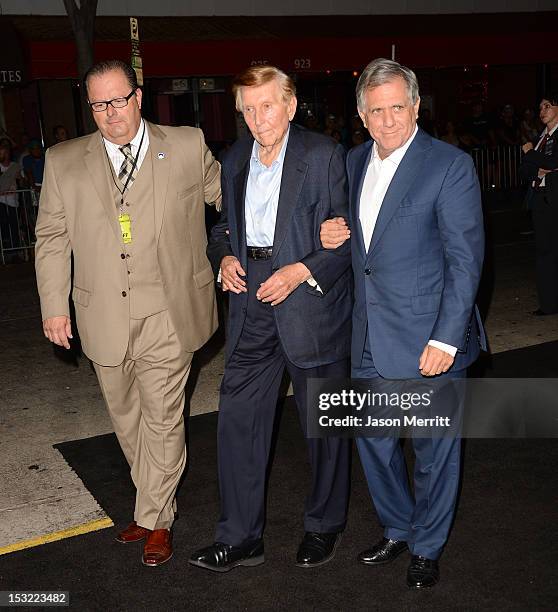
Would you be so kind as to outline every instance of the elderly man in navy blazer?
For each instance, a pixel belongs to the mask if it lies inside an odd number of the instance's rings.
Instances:
[[[471,158],[458,149],[433,138],[416,126],[420,100],[416,75],[409,69],[390,60],[378,59],[370,63],[359,78],[357,89],[357,109],[373,140],[350,150],[347,161],[350,196],[349,230],[344,219],[329,220],[322,227],[323,246],[336,247],[351,234],[355,294],[352,337],[352,376],[356,378],[417,379],[428,376],[465,377],[465,369],[478,357],[480,347],[485,348],[485,338],[475,301],[484,256],[484,234],[479,185]],[[433,586],[439,579],[438,559],[447,538],[455,511],[460,469],[460,440],[453,438],[415,438],[414,498],[409,488],[404,458],[398,438],[360,438],[357,443],[371,495],[385,532],[382,541],[359,555],[360,562],[373,566],[389,562],[408,548],[412,555],[406,583],[415,589]]]
[[[333,251],[322,248],[319,237],[320,225],[327,218],[348,215],[348,200],[343,149],[333,140],[291,124],[297,105],[293,80],[275,67],[254,66],[238,76],[233,86],[237,108],[242,112],[253,137],[239,141],[227,152],[222,169],[223,210],[221,220],[213,230],[208,249],[209,258],[220,275],[223,290],[229,292],[229,313],[225,372],[221,388],[218,429],[218,456],[221,511],[214,544],[193,554],[191,564],[222,573],[239,565],[254,566],[264,562],[263,534],[266,475],[279,389],[285,367],[290,375],[302,427],[307,432],[306,382],[309,377],[344,377],[348,375],[352,279],[349,244]],[[307,439],[312,478],[304,514],[304,534],[295,563],[300,567],[314,567],[332,559],[346,521],[349,481],[349,440],[336,438]]]

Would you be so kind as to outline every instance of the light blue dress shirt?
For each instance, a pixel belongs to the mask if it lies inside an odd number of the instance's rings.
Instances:
[[[254,140],[250,162],[250,166],[246,189],[245,208],[246,242],[247,246],[269,247],[273,244],[284,159],[289,136],[290,125],[277,159],[268,167],[259,160],[259,153],[260,145]]]

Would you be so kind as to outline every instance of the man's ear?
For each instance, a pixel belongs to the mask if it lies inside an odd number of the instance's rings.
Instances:
[[[416,115],[416,119],[418,119],[419,110],[420,104],[420,97],[419,97],[414,105],[415,115]]]
[[[288,104],[288,111],[289,121],[292,121],[296,112],[297,106],[297,100],[296,96],[292,96],[289,101]]]
[[[359,109],[357,109],[358,113],[365,128],[368,129],[368,127],[366,121],[366,115]]]

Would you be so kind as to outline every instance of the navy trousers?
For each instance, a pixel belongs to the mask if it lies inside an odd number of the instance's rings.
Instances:
[[[246,317],[239,341],[227,362],[221,388],[218,422],[218,456],[221,515],[217,526],[215,540],[234,546],[245,544],[261,538],[264,529],[266,476],[278,397],[285,366],[291,378],[295,399],[302,428],[306,437],[307,418],[306,379],[313,377],[346,377],[348,373],[348,359],[314,368],[302,369],[289,362],[283,351],[277,329],[272,305],[259,302],[255,296],[257,289],[271,274],[271,260],[249,260],[247,273],[248,299]],[[345,527],[349,492],[350,440],[337,438],[307,439],[309,459],[312,474],[310,491],[305,503],[304,530],[324,533],[342,531]]]
[[[544,313],[558,313],[558,208],[555,202],[551,204],[545,192],[534,191],[531,199],[533,225],[535,232],[536,258],[536,281],[539,307]]]
[[[369,490],[386,538],[406,541],[412,554],[432,559],[438,559],[446,542],[453,519],[455,510],[460,476],[461,442],[459,438],[412,438],[415,455],[414,482],[414,497],[410,490],[406,464],[399,438],[395,437],[373,438],[357,438],[357,446],[367,481]],[[352,378],[379,378],[367,342],[360,365],[352,367]],[[447,372],[446,377],[465,378],[465,371]]]

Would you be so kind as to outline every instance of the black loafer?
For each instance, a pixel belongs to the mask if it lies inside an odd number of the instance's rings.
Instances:
[[[296,566],[305,568],[314,567],[324,564],[331,560],[334,556],[341,539],[341,533],[324,533],[306,532],[297,552]]]
[[[439,580],[439,570],[438,561],[429,559],[422,556],[413,555],[407,574],[407,583],[408,587],[416,589],[429,588],[434,586]]]
[[[386,564],[391,562],[404,551],[408,549],[407,542],[384,538],[382,540],[370,549],[365,550],[358,555],[358,561],[366,565],[379,565]]]
[[[189,563],[193,565],[217,572],[227,572],[238,566],[253,567],[264,563],[264,547],[262,539],[239,547],[233,546],[220,542],[216,542],[210,546],[197,551],[189,558]]]

